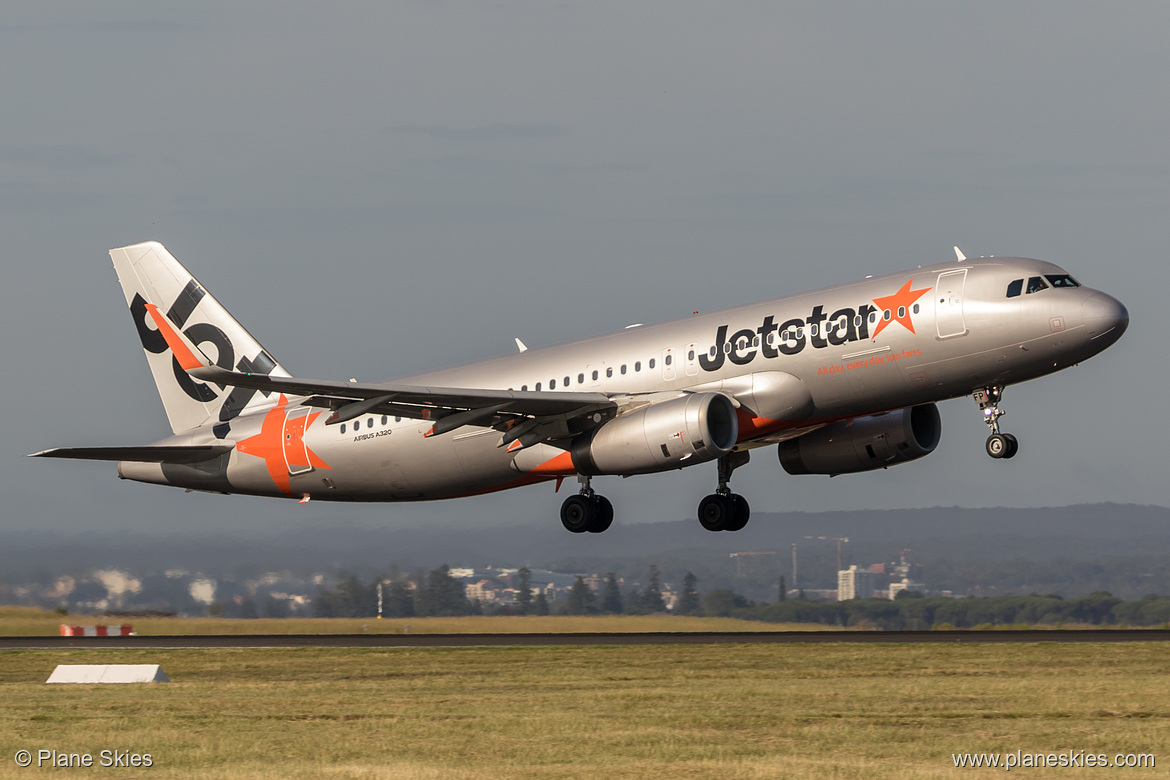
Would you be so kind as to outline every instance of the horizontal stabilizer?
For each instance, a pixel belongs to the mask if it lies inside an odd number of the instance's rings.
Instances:
[[[231,445],[201,445],[199,446],[144,446],[110,447],[55,448],[32,454],[28,457],[43,457],[92,460],[183,464],[200,462],[216,457],[232,450]]]

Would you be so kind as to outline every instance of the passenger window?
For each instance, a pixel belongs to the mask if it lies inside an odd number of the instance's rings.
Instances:
[[[819,326],[816,324],[811,324],[809,331],[811,336],[817,336],[819,331]]]
[[[634,367],[636,372],[640,372],[641,368],[641,361],[636,361]]]
[[[354,429],[355,431],[360,429],[360,421],[355,421],[354,424]]]
[[[1018,279],[1013,281],[1009,285],[1008,284],[1006,298],[1018,297],[1022,292],[1024,279]]]
[[[388,416],[384,414],[381,418],[381,423],[383,426],[387,425],[388,421]]]
[[[1065,274],[1063,275],[1047,275],[1046,278],[1053,288],[1070,287],[1074,288],[1080,286],[1078,282],[1069,275]]]
[[[898,308],[898,317],[900,318],[904,318],[906,313],[906,310],[904,306]]]
[[[401,422],[401,419],[403,419],[399,416],[395,416],[395,422]]]
[[[648,368],[652,370],[655,366],[655,359],[651,358],[648,363]]]
[[[528,386],[526,385],[522,385],[521,390],[521,391],[525,392],[528,390]]]
[[[611,367],[607,368],[606,373],[607,378],[612,378],[613,374],[613,369],[614,368]]]
[[[620,373],[625,376],[627,369],[627,367],[624,363],[620,368]]]
[[[693,349],[688,351],[688,360],[690,361],[694,361],[695,359],[695,353]],[[773,334],[769,334],[770,338]]]
[[[549,386],[549,390],[555,389],[556,385],[556,380],[554,379],[550,379]]]
[[[374,424],[373,418],[372,417],[367,420],[367,427],[372,428]]]
[[[717,347],[713,345],[710,349],[710,356],[712,359],[716,357],[717,353]]]
[[[340,427],[340,433],[345,435],[346,431],[346,424],[342,423]]]
[[[916,303],[913,306],[913,312],[914,314],[918,314],[920,310],[920,305]]]
[[[570,377],[566,376],[563,380],[563,386],[566,387],[570,386],[571,382],[570,381]]]
[[[857,329],[861,326],[862,322],[862,318],[860,315],[856,315],[854,319],[854,325]]]
[[[665,356],[664,361],[665,365],[670,366],[672,363],[672,356],[673,355],[669,354]]]
[[[583,384],[585,380],[584,375],[583,373],[582,373],[578,375],[578,380],[577,380],[579,384]]]
[[[1029,278],[1026,293],[1031,294],[1041,291],[1048,288],[1048,286],[1042,278],[1038,276]]]
[[[871,312],[869,316],[869,321],[871,324],[876,322],[877,314],[876,312]]]
[[[537,382],[534,387],[535,391],[539,392],[541,389],[541,383]]]
[[[593,381],[597,381],[599,377],[599,372],[596,370],[594,370],[591,375]]]

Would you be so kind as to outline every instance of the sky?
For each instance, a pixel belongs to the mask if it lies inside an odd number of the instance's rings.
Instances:
[[[0,384],[7,413],[0,455],[0,530],[263,533],[330,523],[408,527],[557,522],[561,496],[547,485],[451,502],[350,506],[209,495],[119,481],[112,464],[32,460],[24,455],[50,447],[146,444],[170,432],[106,251],[143,240],[159,240],[297,377],[378,381],[510,352],[520,336],[531,348],[952,259],[956,243],[968,256],[1011,255],[1048,259],[1127,304],[1132,324],[1121,342],[1081,366],[1006,390],[1002,425],[1022,442],[1014,461],[993,461],[984,454],[985,428],[971,399],[944,401],[942,443],[930,457],[886,471],[835,478],[785,475],[772,448],[758,450],[732,482],[758,512],[949,506],[1048,506],[1101,501],[1170,505],[1165,389],[1170,357],[1163,327],[1170,225],[1170,104],[1165,99],[1170,5],[1162,3],[606,3],[382,3],[48,2],[6,8],[0,35],[0,229],[4,283],[0,287]],[[617,523],[688,518],[717,481],[713,463],[668,474],[593,481],[617,508]]]

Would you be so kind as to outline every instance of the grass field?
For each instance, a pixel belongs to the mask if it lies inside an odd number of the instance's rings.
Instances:
[[[774,624],[724,618],[656,616],[539,616],[497,617],[404,618],[378,620],[374,618],[268,619],[164,618],[101,618],[73,615],[62,615],[34,608],[0,607],[0,636],[58,636],[60,624],[82,625],[130,623],[139,635],[248,634],[279,634],[526,633],[647,632],[826,630],[834,627],[805,624]]]
[[[923,778],[1003,774],[1003,769],[954,769],[952,752],[1083,751],[1094,753],[1152,753],[1169,766],[1170,706],[1170,650],[1158,642],[1114,645],[767,645],[426,649],[116,650],[0,652],[0,778],[37,775],[14,764],[15,751],[47,749],[98,756],[103,748],[152,754],[151,769],[69,769],[56,772],[69,777],[344,778]],[[160,663],[174,682],[147,686],[45,686],[44,681],[57,663]],[[1154,777],[1158,769],[1016,769],[1031,777]]]

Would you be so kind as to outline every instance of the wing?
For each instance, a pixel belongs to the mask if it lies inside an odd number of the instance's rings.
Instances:
[[[306,404],[334,410],[325,424],[338,424],[368,413],[379,413],[436,421],[427,435],[439,435],[466,425],[492,425],[504,432],[500,445],[528,446],[539,441],[554,441],[574,435],[588,420],[594,424],[617,413],[617,403],[604,393],[565,393],[461,388],[427,387],[386,383],[365,383],[312,380],[230,371],[214,364],[153,305],[147,303],[147,310],[182,368],[191,376],[223,386],[233,386],[304,397]]]

